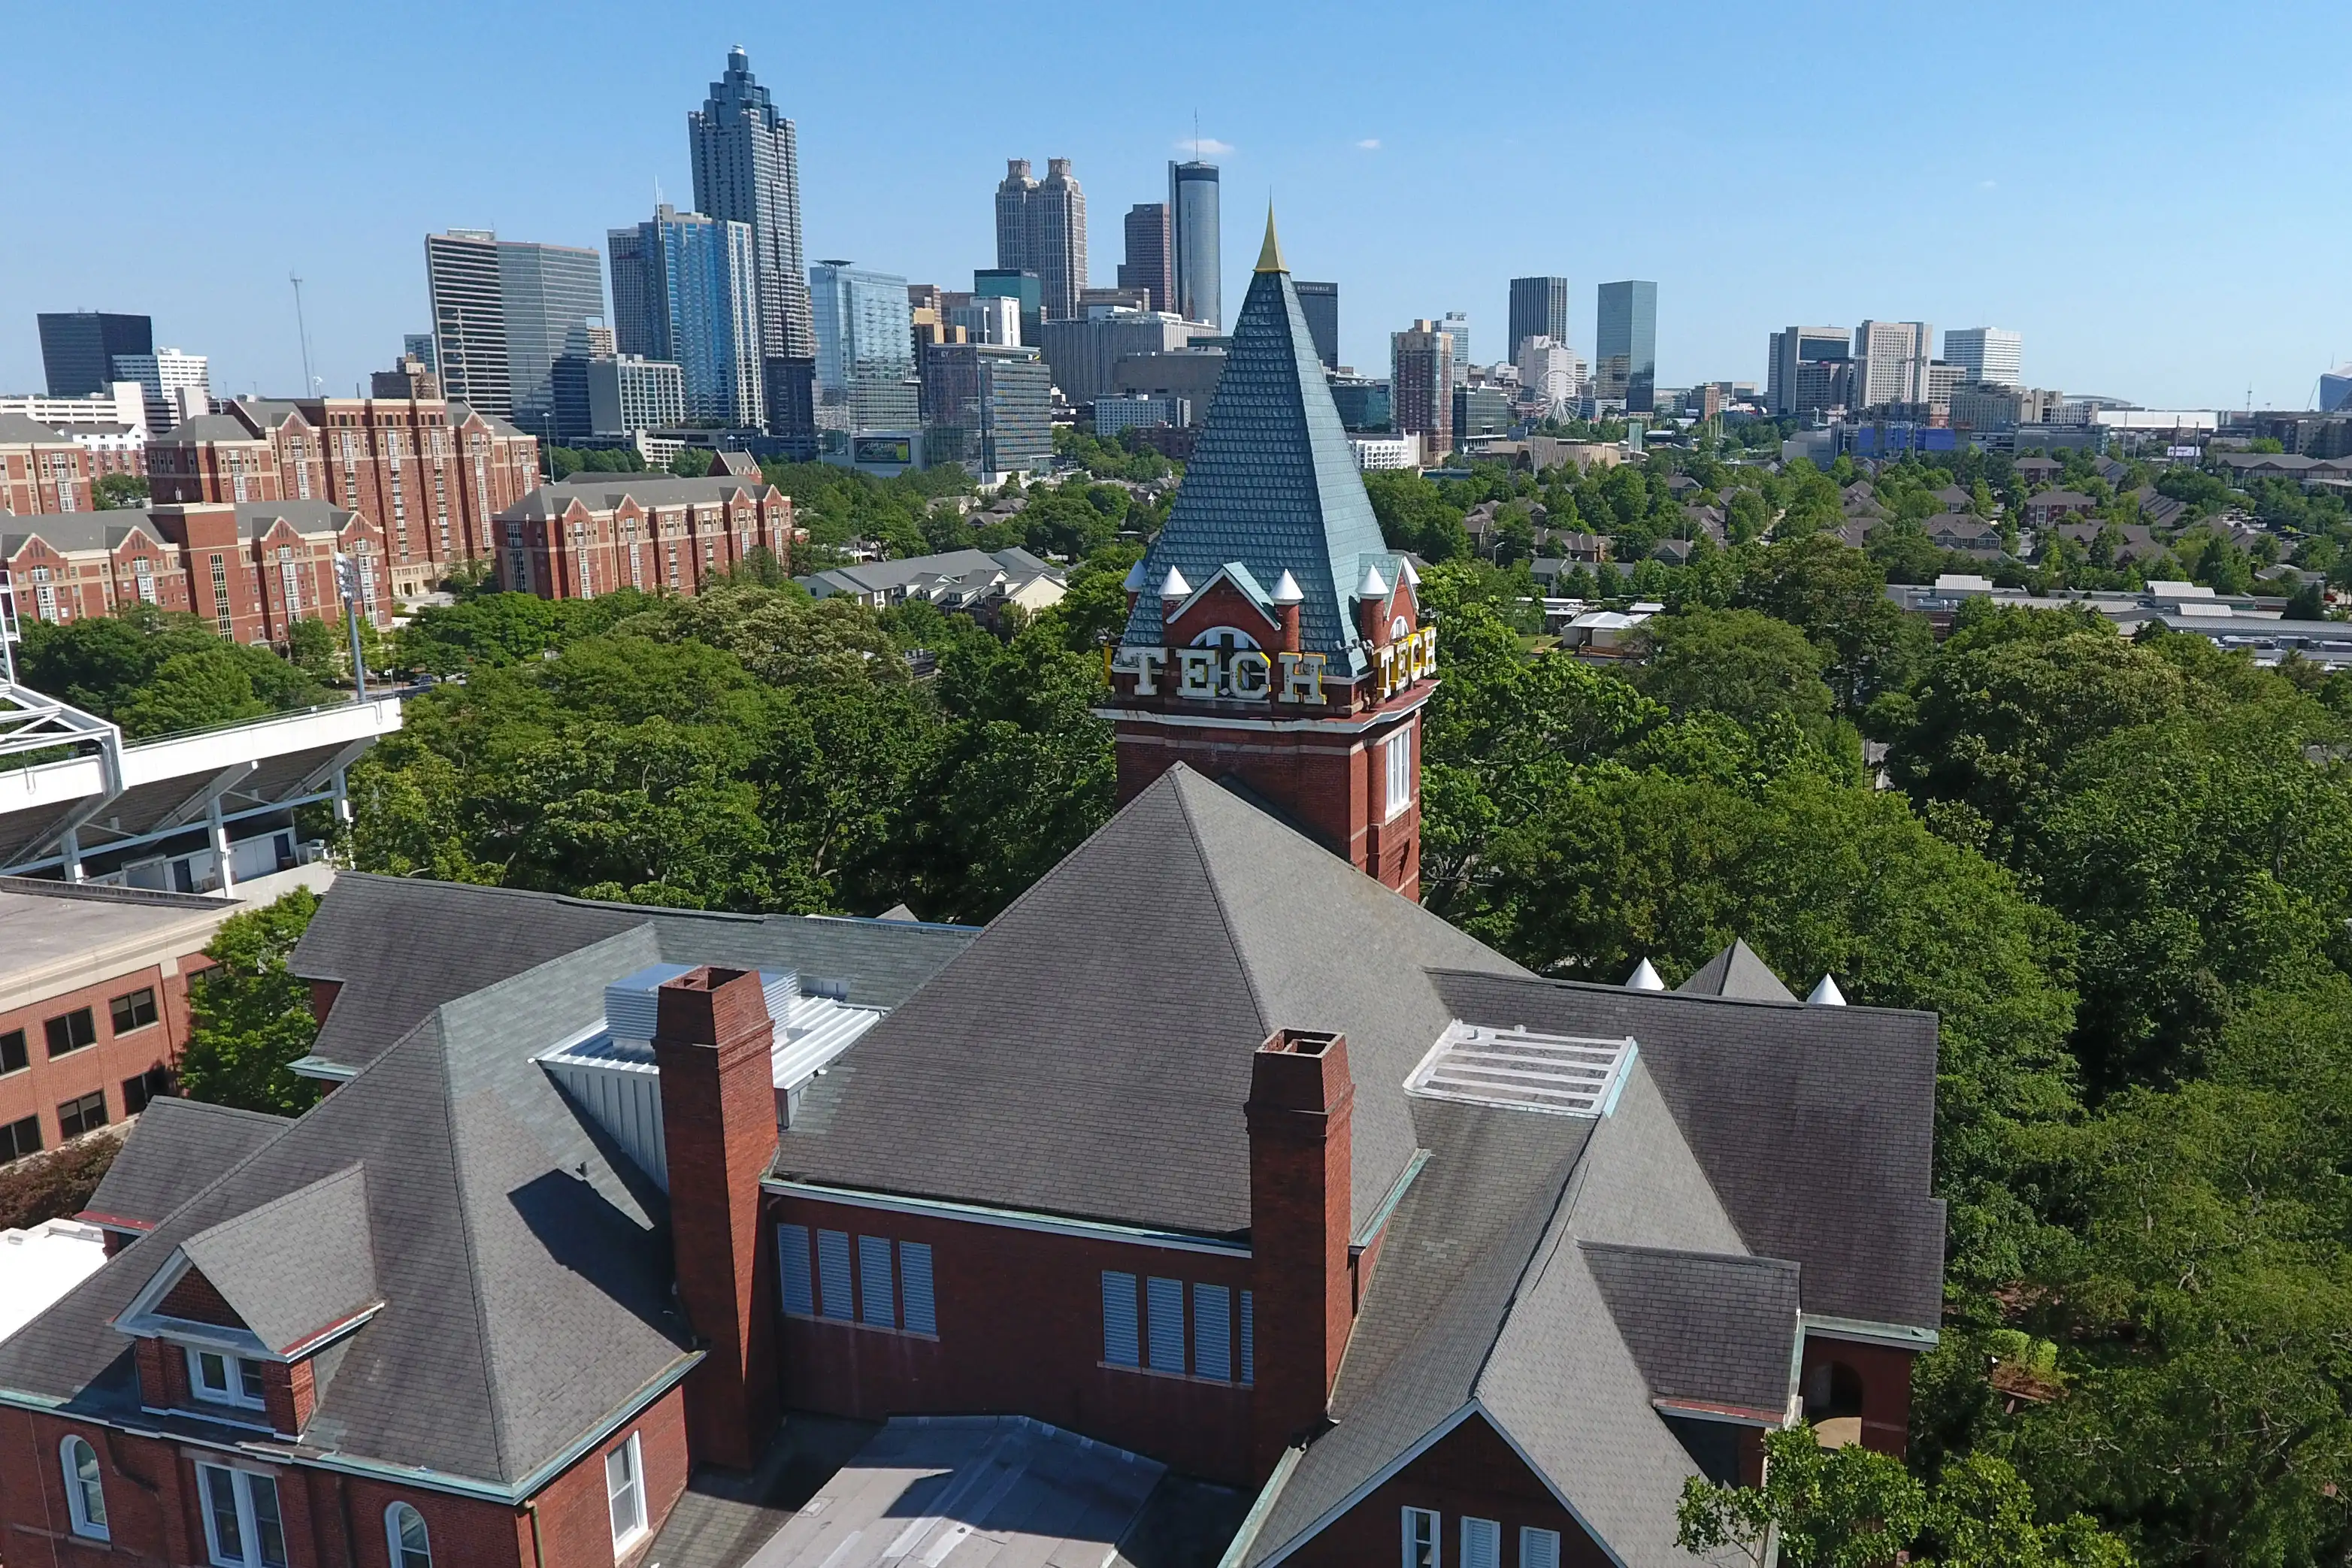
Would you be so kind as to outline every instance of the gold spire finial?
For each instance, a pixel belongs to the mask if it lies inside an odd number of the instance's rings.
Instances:
[[[1288,270],[1279,250],[1271,203],[1269,202],[1265,238],[1260,256],[1254,269],[1256,273],[1285,272]]]

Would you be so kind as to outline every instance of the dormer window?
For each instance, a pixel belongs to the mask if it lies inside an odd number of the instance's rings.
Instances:
[[[257,1410],[265,1407],[262,1371],[257,1363],[226,1352],[187,1347],[191,1391],[199,1401]]]

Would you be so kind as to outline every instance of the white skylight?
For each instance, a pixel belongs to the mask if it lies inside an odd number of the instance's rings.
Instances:
[[[1404,1084],[1407,1091],[1427,1097],[1570,1116],[1597,1117],[1609,1114],[1637,1047],[1632,1037],[1612,1039],[1538,1034],[1521,1028],[1499,1029],[1456,1021],[1451,1023]]]

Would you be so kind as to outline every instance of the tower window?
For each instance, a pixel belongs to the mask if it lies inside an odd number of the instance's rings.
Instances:
[[[1412,803],[1414,778],[1412,726],[1408,726],[1381,743],[1384,763],[1384,820],[1392,820]]]

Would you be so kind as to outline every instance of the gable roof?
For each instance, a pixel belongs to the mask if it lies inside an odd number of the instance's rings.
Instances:
[[[289,959],[290,971],[303,979],[339,982],[341,987],[311,1049],[314,1061],[346,1071],[364,1067],[439,1005],[624,931],[649,928],[660,960],[762,967],[844,981],[847,1001],[866,1005],[896,1006],[977,934],[971,928],[814,916],[749,915],[648,908],[538,892],[346,872],[339,876]]]
[[[0,413],[0,444],[71,445],[70,437],[58,429],[33,420],[26,415],[11,412]]]
[[[1353,1213],[1360,1225],[1379,1208],[1418,1146],[1402,1085],[1450,1019],[1424,971],[1448,965],[1517,975],[1517,966],[1181,763],[1162,775],[1021,898],[811,1089],[781,1142],[774,1171],[793,1179],[1218,1235],[1239,1234],[1250,1224],[1245,1103],[1253,1053],[1277,1027],[1343,1031],[1354,1073]]]
[[[1357,640],[1351,604],[1367,557],[1381,557],[1385,580],[1397,577],[1287,271],[1256,271],[1234,325],[1225,365],[1169,518],[1144,557],[1145,576],[1157,584],[1175,567],[1190,584],[1205,584],[1227,563],[1242,563],[1260,584],[1272,584],[1289,571],[1306,595],[1301,609],[1302,647],[1324,653],[1339,673],[1361,673],[1368,666]],[[1156,647],[1164,641],[1161,602],[1148,592],[1138,598],[1122,639],[1129,646]]]
[[[727,503],[742,495],[757,500],[774,489],[762,479],[718,474],[691,478],[656,473],[580,474],[537,487],[498,515],[503,519],[559,517],[575,499],[593,510],[612,510],[628,500],[648,508]]]
[[[115,1228],[149,1229],[290,1123],[284,1118],[167,1096],[151,1100],[78,1218]]]
[[[1791,1391],[1792,1351],[1799,1318],[1799,1267],[1785,1260],[1587,1241],[1579,1245],[1623,1341],[1643,1372],[1654,1399],[1751,1414],[1777,1423],[1786,1411]]]
[[[288,1354],[379,1302],[363,1168],[353,1164],[187,1237],[178,1249],[273,1353]]]

